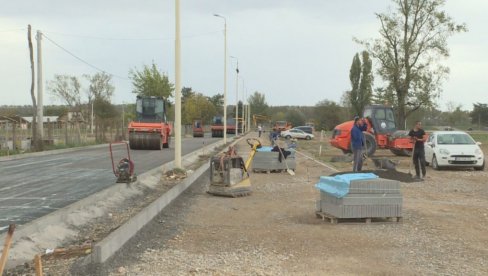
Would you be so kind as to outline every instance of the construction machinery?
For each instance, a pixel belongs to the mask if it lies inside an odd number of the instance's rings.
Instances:
[[[274,127],[273,126],[273,131],[278,132],[285,131],[283,130],[288,130],[292,128],[292,124],[286,121],[276,121]]]
[[[193,137],[204,137],[204,132],[202,120],[198,119],[197,119],[193,121],[192,131],[193,133]]]
[[[109,144],[110,156],[111,156],[112,166],[113,172],[117,179],[115,183],[129,183],[134,182],[137,178],[134,171],[135,166],[133,161],[131,160],[129,146],[124,140],[120,142],[113,142]],[[114,161],[113,152],[113,146],[117,144],[121,144],[125,145],[127,155],[120,160],[116,165]]]
[[[406,156],[411,154],[413,148],[413,144],[409,136],[407,131],[399,130],[396,127],[394,111],[391,107],[382,105],[372,105],[364,107],[363,118],[366,118],[367,130],[363,132],[365,137],[365,152],[368,156],[372,156],[375,152],[377,148],[382,149],[388,149],[396,155]],[[340,149],[345,153],[351,153],[351,130],[354,124],[354,121],[347,121],[335,127],[331,138],[329,142],[333,146]]]
[[[227,121],[227,129],[226,127],[227,134],[236,134],[236,122],[235,118],[228,118]]]
[[[224,131],[223,121],[221,116],[216,116],[214,117],[213,118],[211,128],[211,133],[212,137],[223,137]]]
[[[130,149],[145,149],[149,150],[154,149],[160,150],[163,148],[169,148],[170,138],[172,127],[167,121],[166,114],[166,102],[162,97],[148,96],[137,96],[136,105],[136,119],[129,123],[128,129],[129,133],[129,143]]]
[[[261,147],[261,143],[258,139],[250,138],[246,140],[251,147],[251,152],[247,160],[244,162],[243,158],[237,154],[234,147],[229,147],[229,150],[223,154],[212,157],[210,161],[210,183],[208,193],[219,196],[234,197],[246,196],[251,194],[252,190],[249,175],[249,169],[257,149]]]
[[[252,117],[254,127],[255,127],[259,126],[257,125],[263,123],[271,124],[270,122],[270,118],[268,116],[256,114],[253,114]]]

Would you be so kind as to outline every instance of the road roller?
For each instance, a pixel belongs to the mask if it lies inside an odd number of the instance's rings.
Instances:
[[[130,122],[128,127],[129,137],[129,148],[135,150],[160,150],[163,148],[169,148],[170,138],[172,127],[167,121],[166,114],[166,102],[162,97],[148,96],[137,96],[136,105],[136,117],[134,121]]]

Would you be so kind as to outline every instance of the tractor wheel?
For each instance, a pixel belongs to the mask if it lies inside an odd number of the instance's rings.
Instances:
[[[375,151],[376,151],[377,145],[375,138],[372,134],[368,133],[364,133],[365,140],[364,153],[366,153],[367,156],[371,156],[374,155]]]

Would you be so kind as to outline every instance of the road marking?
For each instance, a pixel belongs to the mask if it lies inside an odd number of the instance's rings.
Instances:
[[[312,157],[306,155],[298,151],[295,152],[297,153],[313,161],[314,161],[319,164],[330,169],[331,170],[336,171],[334,172],[339,172],[339,170],[324,163],[317,160]]]

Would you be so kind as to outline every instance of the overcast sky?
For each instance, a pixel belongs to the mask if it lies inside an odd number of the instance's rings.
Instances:
[[[391,2],[385,0],[181,0],[182,62],[182,85],[209,96],[223,92],[224,37],[223,32],[224,21],[212,14],[219,13],[227,18],[228,55],[238,57],[240,70],[239,100],[247,90],[247,96],[255,91],[264,92],[268,105],[313,105],[324,99],[339,101],[344,91],[350,89],[349,70],[354,54],[364,49],[352,41],[353,36],[363,39],[377,37],[379,23],[374,13],[386,11]],[[54,74],[68,74],[80,77],[84,74],[95,74],[97,70],[71,56],[52,43],[48,38],[88,63],[113,75],[113,83],[116,87],[113,103],[133,103],[135,98],[128,75],[129,70],[154,62],[174,81],[174,0],[103,0],[68,1],[62,0],[32,0],[14,1],[0,0],[0,105],[30,105],[30,66],[28,56],[27,25],[31,24],[34,32],[40,29],[46,36],[43,43],[44,82],[53,79]],[[438,106],[445,110],[447,101],[463,105],[463,109],[472,109],[472,102],[488,103],[486,75],[488,71],[488,16],[488,0],[449,0],[445,9],[458,23],[467,23],[469,32],[455,35],[449,41],[452,56],[444,62],[452,69],[449,80],[444,83],[444,90]],[[228,58],[228,102],[235,103],[236,98],[235,59]],[[53,99],[45,87],[44,104],[61,104],[59,100]]]

